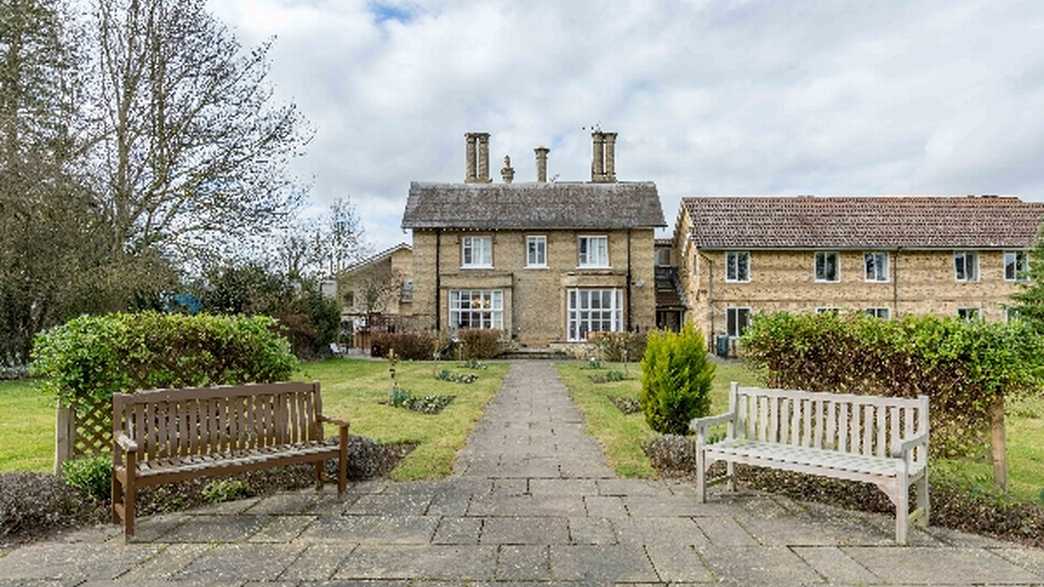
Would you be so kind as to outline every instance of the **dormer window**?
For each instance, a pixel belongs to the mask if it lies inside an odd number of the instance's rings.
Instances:
[[[492,254],[492,237],[488,236],[469,236],[461,238],[461,268],[476,268],[489,269],[493,267]]]

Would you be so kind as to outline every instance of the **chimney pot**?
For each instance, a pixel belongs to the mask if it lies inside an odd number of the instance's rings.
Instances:
[[[603,173],[604,171],[604,181],[609,182],[616,182],[615,165],[615,145],[617,133],[613,132],[603,133],[604,141],[604,156],[605,154]]]
[[[604,139],[602,131],[594,131],[592,134],[592,156],[591,179],[592,182],[602,181],[604,174]]]
[[[504,160],[504,166],[501,170],[501,173],[503,181],[508,184],[512,183],[514,176],[514,170],[511,165],[510,157],[507,155],[505,155]]]
[[[477,181],[476,168],[477,140],[476,133],[465,133],[466,143],[466,170],[465,183],[471,183]]]
[[[537,182],[543,183],[547,183],[547,166],[550,149],[546,147],[540,146],[534,149],[536,160]]]

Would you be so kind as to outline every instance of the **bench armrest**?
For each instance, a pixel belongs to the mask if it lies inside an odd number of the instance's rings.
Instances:
[[[897,446],[893,448],[892,456],[896,458],[902,458],[915,448],[922,445],[926,446],[928,442],[928,434],[919,434],[915,436],[901,441]]]
[[[723,414],[699,418],[695,418],[690,421],[689,428],[690,432],[699,432],[711,426],[726,423],[733,423],[736,415],[732,412]]]
[[[138,444],[123,432],[119,432],[114,436],[114,441],[123,451],[133,453],[138,451]]]
[[[320,422],[333,424],[341,428],[349,428],[349,422],[345,420],[338,419],[325,416],[321,415],[319,418]]]

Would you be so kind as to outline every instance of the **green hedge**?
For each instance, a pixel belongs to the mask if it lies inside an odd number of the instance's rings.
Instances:
[[[927,315],[911,315],[895,320],[882,320],[861,314],[798,314],[774,313],[757,315],[741,340],[741,354],[756,367],[767,369],[775,386],[816,391],[910,397],[925,394],[931,399],[932,450],[948,455],[968,455],[981,448],[990,424],[990,406],[998,398],[1040,394],[1044,380],[1044,340],[1022,322],[1005,323],[961,320]]]
[[[702,335],[689,323],[680,332],[654,331],[649,334],[644,357],[641,363],[642,374],[639,401],[647,422],[653,430],[666,434],[687,434],[691,419],[708,415],[711,403],[710,393],[714,379],[715,365],[708,358]]]
[[[45,379],[42,387],[67,402],[86,401],[106,401],[115,393],[144,389],[278,381],[288,379],[298,366],[287,339],[277,334],[277,320],[262,316],[248,317],[236,316],[163,314],[155,312],[142,312],[79,317],[37,336],[33,351],[32,372]]]

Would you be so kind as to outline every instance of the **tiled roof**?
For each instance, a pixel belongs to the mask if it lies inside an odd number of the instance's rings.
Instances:
[[[424,183],[412,182],[402,224],[403,228],[415,229],[436,228],[494,229],[611,229],[666,226],[656,186],[651,182],[590,183],[582,182],[522,183],[504,184]]]
[[[700,248],[985,248],[1028,247],[1035,242],[1044,212],[1044,204],[1024,202],[1013,196],[701,196],[684,198],[682,204],[692,219],[691,240]]]
[[[350,265],[343,270],[346,272],[352,272],[364,267],[368,266],[381,261],[387,258],[400,250],[412,250],[412,246],[406,242],[401,242]]]

